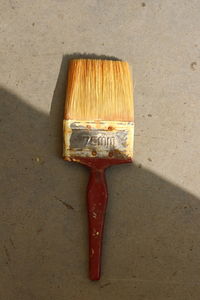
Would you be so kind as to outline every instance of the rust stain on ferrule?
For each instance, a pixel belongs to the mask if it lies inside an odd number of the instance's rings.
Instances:
[[[87,157],[110,158],[108,159],[117,158],[122,159],[133,158],[134,125],[133,122],[102,121],[95,122],[91,121],[63,120],[63,125],[64,135],[63,156],[66,157],[78,156],[81,157]]]

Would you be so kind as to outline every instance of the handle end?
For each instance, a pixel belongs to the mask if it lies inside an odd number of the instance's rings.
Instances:
[[[98,274],[89,274],[89,277],[91,281],[96,281],[100,280],[100,273]]]

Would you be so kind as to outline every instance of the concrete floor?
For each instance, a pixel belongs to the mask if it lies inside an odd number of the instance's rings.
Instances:
[[[0,299],[5,300],[72,300],[106,299],[165,300],[200,300],[200,216],[199,153],[200,139],[199,130],[200,108],[200,2],[196,0],[146,0],[142,1],[86,0],[49,0],[43,1],[1,0],[1,54],[0,58],[1,104],[1,170],[0,233]],[[135,165],[112,167],[107,173],[110,196],[106,222],[104,245],[102,279],[98,282],[90,282],[87,277],[87,220],[85,200],[85,192],[89,173],[82,165],[66,163],[61,159],[62,137],[62,117],[68,59],[79,54],[90,53],[110,55],[127,60],[133,67],[135,83],[135,109],[136,125],[135,148]]]

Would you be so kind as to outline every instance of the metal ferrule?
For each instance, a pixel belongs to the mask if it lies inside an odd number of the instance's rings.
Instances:
[[[71,157],[87,157],[110,158],[115,158],[122,159],[133,158],[134,127],[134,122],[101,121],[87,121],[67,120],[63,121],[64,138],[63,151],[63,155],[66,159],[71,160]]]

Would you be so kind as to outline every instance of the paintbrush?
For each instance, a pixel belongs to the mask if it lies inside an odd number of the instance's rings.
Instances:
[[[131,74],[130,68],[127,62],[108,60],[86,59],[75,59],[70,61],[68,71],[68,78],[64,117],[64,139],[63,156],[65,160],[69,161],[78,162],[90,168],[90,176],[87,193],[87,200],[89,231],[89,276],[91,280],[100,280],[102,244],[104,221],[108,195],[104,172],[107,167],[117,164],[128,163],[132,162],[133,156],[133,140],[134,134],[133,111],[133,92]]]

